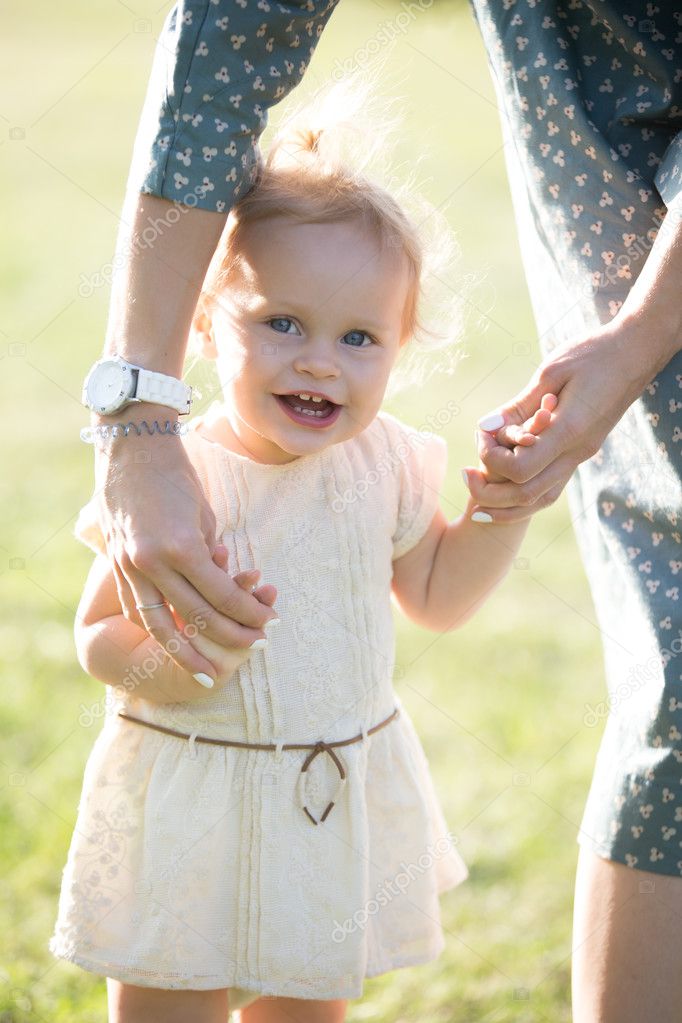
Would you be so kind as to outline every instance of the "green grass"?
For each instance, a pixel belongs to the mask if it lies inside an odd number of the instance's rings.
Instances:
[[[78,297],[79,278],[111,260],[134,132],[148,74],[153,43],[165,11],[112,2],[92,8],[68,2],[31,8],[30,42],[19,7],[6,10],[2,65],[6,81],[0,153],[5,218],[0,355],[3,377],[3,442],[0,654],[5,665],[2,708],[3,949],[0,1021],[94,1021],[106,1018],[104,982],[52,958],[47,951],[62,870],[75,817],[84,763],[98,728],[78,725],[79,707],[101,698],[101,686],[80,671],[73,648],[72,621],[90,555],[69,537],[75,516],[92,488],[92,453],[77,438],[87,418],[78,400],[83,374],[101,349],[108,307],[106,288],[85,299]],[[423,739],[450,828],[457,834],[472,878],[441,901],[448,946],[438,961],[367,982],[365,999],[350,1006],[350,1021],[568,1021],[570,925],[576,833],[600,734],[583,723],[585,704],[603,698],[599,636],[564,500],[533,522],[521,560],[492,600],[462,632],[439,637],[399,621],[397,688]],[[405,97],[405,124],[397,156],[408,167],[423,155],[419,170],[428,198],[445,206],[462,248],[462,270],[476,274],[463,360],[453,376],[433,377],[427,387],[391,401],[388,409],[414,425],[450,399],[461,409],[445,433],[450,446],[450,470],[442,504],[453,518],[465,498],[458,468],[474,459],[472,431],[475,420],[524,385],[538,359],[505,176],[497,114],[481,42],[465,5],[441,3],[414,19],[387,56],[385,73]],[[392,4],[343,0],[319,46],[308,80],[310,88],[323,81],[337,60],[365,45],[400,8]],[[135,32],[136,19],[150,19],[153,32]],[[198,368],[195,383],[210,379]],[[26,137],[9,137],[18,126]]]

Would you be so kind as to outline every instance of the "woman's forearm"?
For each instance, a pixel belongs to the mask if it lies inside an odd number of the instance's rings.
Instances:
[[[133,363],[155,371],[179,377],[182,371],[192,317],[205,275],[226,221],[226,215],[181,205],[154,195],[131,192],[127,197],[118,238],[105,349],[106,354],[116,353]]]

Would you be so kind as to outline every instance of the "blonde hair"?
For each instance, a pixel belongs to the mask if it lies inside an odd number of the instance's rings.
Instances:
[[[446,283],[457,249],[451,232],[433,206],[419,199],[411,184],[390,190],[367,173],[369,166],[381,161],[387,166],[388,136],[398,124],[386,100],[378,101],[374,83],[368,74],[328,86],[282,121],[258,170],[252,189],[232,207],[224,231],[206,275],[201,295],[210,307],[230,283],[239,265],[241,237],[251,224],[280,216],[303,223],[357,222],[376,237],[382,250],[406,257],[409,273],[409,286],[403,319],[403,338],[407,340],[398,363],[407,365],[402,385],[425,375],[417,371],[418,354],[453,346],[461,332],[462,295]],[[442,286],[437,309],[431,308],[426,316],[427,293]],[[407,206],[417,207],[411,217],[406,211]],[[400,388],[394,379],[392,390]]]

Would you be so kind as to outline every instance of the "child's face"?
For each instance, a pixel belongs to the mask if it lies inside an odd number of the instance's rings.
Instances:
[[[359,223],[299,224],[281,217],[252,224],[243,232],[239,266],[230,285],[220,296],[209,320],[199,315],[194,324],[203,339],[205,356],[217,358],[229,431],[255,460],[281,464],[353,437],[367,427],[379,411],[390,373],[403,342],[403,319],[409,287],[409,272],[404,254],[382,253],[375,238]],[[333,404],[282,398],[283,394],[325,395]],[[315,417],[295,409],[292,405],[325,412]]]

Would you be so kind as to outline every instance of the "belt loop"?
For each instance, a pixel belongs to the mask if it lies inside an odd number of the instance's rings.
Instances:
[[[324,822],[339,799],[344,789],[347,778],[347,766],[340,755],[334,749],[361,741],[365,743],[370,736],[400,715],[402,706],[397,698],[393,713],[370,729],[363,725],[360,733],[349,739],[327,742],[321,740],[315,743],[286,744],[280,734],[274,742],[267,744],[256,744],[240,741],[223,740],[200,736],[194,729],[189,733],[175,730],[162,725],[153,723],[126,713],[120,708],[117,712],[118,716],[175,737],[188,740],[188,755],[193,761],[197,759],[196,741],[201,741],[218,745],[251,749],[274,750],[277,762],[281,759],[284,746],[290,749],[307,749],[311,751],[303,762],[297,781],[297,791],[301,807],[314,825]],[[326,753],[333,761],[339,774],[339,779],[334,796],[318,820],[312,815],[306,804],[306,785],[308,768],[320,753]]]

